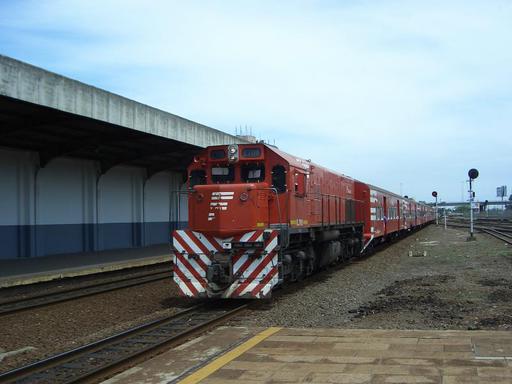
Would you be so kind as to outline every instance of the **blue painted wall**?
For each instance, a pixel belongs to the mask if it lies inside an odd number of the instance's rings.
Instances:
[[[144,169],[133,167],[115,167],[98,179],[98,164],[92,161],[63,158],[55,159],[44,168],[39,169],[37,154],[0,148],[0,259],[23,258],[56,254],[86,252],[111,249],[138,247],[169,242],[169,236],[173,229],[186,227],[187,221],[187,211],[186,196],[175,193],[184,186],[180,175],[162,171],[148,180]]]
[[[23,257],[30,257],[55,254],[87,252],[120,248],[126,248],[139,247],[157,244],[167,243],[173,230],[186,227],[187,222],[163,222],[157,223],[153,222],[144,224],[138,223],[115,223],[94,225],[94,224],[47,225],[29,226],[12,226],[6,225],[0,226],[0,244],[2,244],[1,259],[7,259]],[[100,246],[95,247],[95,240],[96,236],[101,239]],[[143,231],[145,226],[145,234]]]

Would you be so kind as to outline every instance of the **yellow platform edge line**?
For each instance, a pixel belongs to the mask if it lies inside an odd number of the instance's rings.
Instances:
[[[261,332],[237,347],[221,356],[202,368],[178,382],[180,384],[194,384],[199,382],[212,374],[227,364],[269,337],[281,330],[281,327],[270,327]]]

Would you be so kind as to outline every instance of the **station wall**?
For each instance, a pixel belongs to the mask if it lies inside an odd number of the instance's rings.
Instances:
[[[187,195],[176,193],[184,188],[181,175],[171,172],[161,172],[147,179],[145,169],[136,167],[116,166],[99,178],[98,165],[95,161],[66,158],[53,159],[45,168],[40,168],[37,154],[32,152],[6,149],[0,149],[0,245],[0,259],[42,256],[51,254],[83,252],[120,248],[140,247],[168,242],[171,230],[185,226],[187,222]]]

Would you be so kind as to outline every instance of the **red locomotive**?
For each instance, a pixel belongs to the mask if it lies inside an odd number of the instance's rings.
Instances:
[[[272,146],[259,143],[208,147],[199,154],[188,168],[189,186],[188,208],[190,229],[173,231],[174,259],[174,279],[183,295],[191,297],[262,298],[270,296],[272,289],[283,282],[300,280],[317,270],[357,255],[375,244],[431,222],[434,215],[432,208],[359,181],[283,152]]]

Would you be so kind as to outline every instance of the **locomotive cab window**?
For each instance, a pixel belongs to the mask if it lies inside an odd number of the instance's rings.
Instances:
[[[278,194],[286,192],[287,187],[286,180],[286,171],[284,166],[280,165],[277,165],[272,168],[272,187],[276,189]]]
[[[197,185],[202,185],[206,184],[206,172],[203,170],[194,170],[190,172],[189,181],[190,185],[190,189]]]
[[[212,182],[217,183],[229,183],[234,181],[234,167],[231,165],[227,166],[222,166],[212,167],[211,172],[211,174]]]
[[[265,178],[265,169],[264,165],[257,164],[256,162],[252,164],[248,164],[242,165],[241,170],[241,177],[243,181],[248,183],[255,182],[262,182]]]
[[[254,148],[244,148],[242,151],[242,156],[245,158],[257,158],[261,156],[261,149],[256,147]]]
[[[212,150],[210,153],[210,157],[211,159],[215,159],[219,160],[220,159],[224,159],[226,156],[226,154],[224,150],[222,149],[218,149],[216,150]]]

